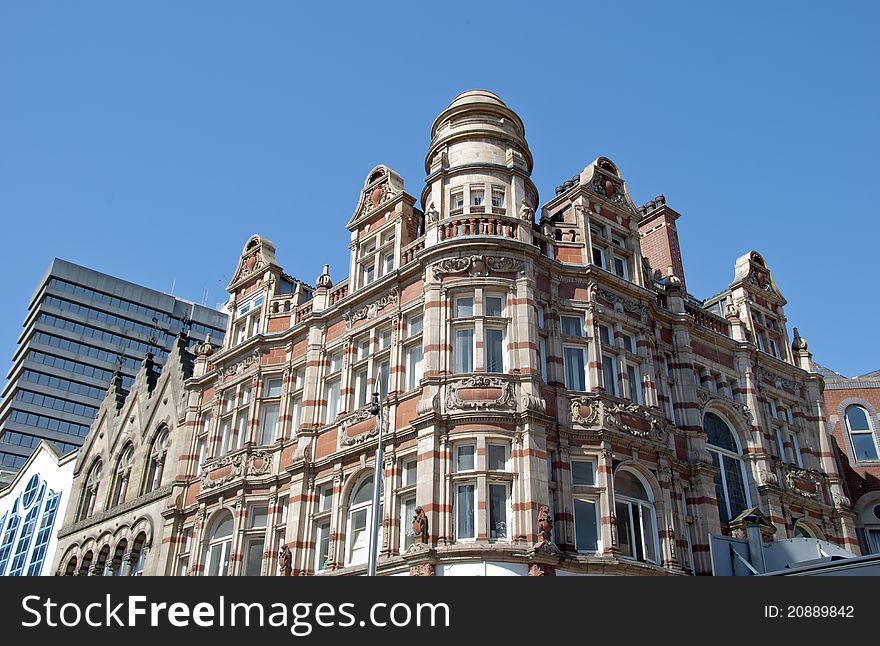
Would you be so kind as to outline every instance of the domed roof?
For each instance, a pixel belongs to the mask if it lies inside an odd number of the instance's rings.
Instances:
[[[506,104],[495,94],[487,90],[473,89],[461,93],[455,97],[447,108],[459,107],[465,105],[483,103],[489,103],[506,107]]]

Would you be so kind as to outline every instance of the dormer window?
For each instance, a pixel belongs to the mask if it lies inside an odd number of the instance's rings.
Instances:
[[[358,275],[359,287],[365,287],[381,277],[393,271],[395,267],[396,249],[395,241],[396,232],[394,227],[386,227],[384,231],[377,235],[373,235],[360,245],[358,261]]]
[[[264,296],[262,293],[238,306],[235,316],[236,317],[234,329],[235,333],[235,343],[241,343],[261,332],[261,307],[264,301]]]

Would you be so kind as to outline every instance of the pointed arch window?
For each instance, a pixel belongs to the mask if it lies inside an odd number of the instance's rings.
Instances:
[[[92,466],[87,476],[80,506],[80,520],[90,517],[95,512],[95,505],[97,498],[97,493],[103,471],[103,465],[101,460],[97,459]]]
[[[742,453],[738,440],[726,422],[716,414],[709,412],[704,415],[703,429],[707,436],[707,449],[711,456],[714,466],[721,471],[714,478],[721,522],[726,523],[735,518],[749,506],[749,499]]]
[[[164,464],[166,458],[169,441],[169,436],[168,429],[163,427],[156,438],[149,456],[149,464],[147,472],[146,484],[144,493],[148,493],[157,489],[161,486]]]
[[[134,450],[133,445],[128,444],[122,452],[116,468],[115,479],[111,501],[111,506],[115,506],[123,503],[127,492],[131,469],[134,459]]]

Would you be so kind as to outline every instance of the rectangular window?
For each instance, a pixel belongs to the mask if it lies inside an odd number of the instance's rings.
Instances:
[[[501,444],[489,444],[487,447],[487,466],[488,470],[507,470],[508,452],[508,446]]]
[[[596,247],[592,247],[593,264],[603,269],[607,268],[606,267],[605,262],[605,257],[604,250],[600,248]]]
[[[475,530],[475,484],[461,484],[456,487],[456,496],[455,500],[456,508],[456,540],[462,540],[474,539],[476,537]]]
[[[342,367],[342,353],[335,353],[330,356],[329,365],[329,372],[332,374],[340,371]]]
[[[572,484],[575,486],[595,486],[595,463],[591,461],[581,460],[571,460],[571,466]]]
[[[388,253],[383,257],[383,274],[387,274],[393,271],[394,267],[394,252]]]
[[[282,378],[272,378],[265,381],[264,396],[269,398],[280,397],[282,393]]]
[[[508,484],[489,484],[489,536],[490,540],[507,540],[509,537],[507,520],[508,514]]]
[[[320,488],[318,496],[318,507],[321,512],[330,510],[332,501],[332,495],[333,493],[332,484],[328,484]]]
[[[803,460],[798,440],[796,434],[792,433],[789,435],[795,462],[799,466],[797,467],[803,468]]]
[[[770,343],[771,353],[777,358],[781,358],[779,347],[775,339],[770,338]]]
[[[277,430],[279,415],[279,404],[263,404],[262,407],[260,426],[261,430],[260,441],[260,445],[268,445],[275,441],[277,434]]]
[[[586,364],[584,348],[564,346],[563,351],[563,356],[565,375],[565,385],[568,390],[583,392],[587,391],[586,380]]]
[[[390,328],[387,328],[378,332],[378,343],[379,351],[390,347],[392,339],[392,332]]]
[[[599,327],[599,334],[601,343],[610,346],[614,346],[614,343],[612,342],[613,336],[610,330],[607,326],[601,325]]]
[[[635,345],[633,337],[628,335],[623,334],[622,339],[624,349],[631,353],[635,353]]]
[[[474,366],[474,330],[470,328],[455,330],[453,353],[453,369],[455,373],[468,373],[473,372]]]
[[[416,483],[417,471],[417,459],[411,459],[413,460],[408,460],[403,463],[402,474],[402,486],[405,487],[417,484]]]
[[[231,428],[232,420],[230,416],[220,421],[220,448],[219,455],[225,455],[230,450]]]
[[[783,436],[781,429],[777,428],[774,428],[774,432],[776,440],[778,456],[783,462],[787,462]]]
[[[577,337],[581,337],[584,335],[583,322],[580,317],[562,316],[561,319],[561,331],[564,336]]]
[[[330,522],[325,522],[318,526],[316,534],[316,548],[315,571],[320,572],[326,569],[329,564],[330,530]]]
[[[539,337],[538,344],[538,348],[540,364],[541,378],[546,384],[547,380],[547,363],[546,340],[544,337]]]
[[[291,437],[295,438],[299,432],[301,423],[302,401],[302,397],[297,397],[292,401],[291,408],[291,416],[292,420],[291,431]]]
[[[401,501],[400,520],[401,533],[400,542],[400,549],[401,553],[405,552],[414,542],[414,537],[412,531],[412,521],[415,516],[416,502],[415,498],[408,498]]]
[[[598,551],[598,515],[596,502],[592,500],[574,499],[575,538],[576,548],[578,552],[594,552]]]
[[[455,305],[454,318],[468,318],[473,316],[473,297],[461,297],[455,299]]]
[[[640,372],[638,366],[631,365],[627,365],[627,376],[629,391],[629,396],[630,400],[638,404],[643,404],[643,396],[641,384]]]
[[[422,376],[422,345],[418,343],[407,348],[406,355],[407,389],[409,391],[417,388]]]
[[[625,259],[618,256],[614,256],[613,265],[614,273],[618,276],[626,280],[628,280],[627,264]]]
[[[408,318],[408,331],[407,336],[410,337],[418,334],[422,332],[423,328],[423,316],[420,314],[416,315],[413,315]]]
[[[375,266],[373,263],[369,263],[362,266],[361,277],[361,285],[366,286],[373,282],[375,278]]]
[[[492,192],[492,206],[500,208],[500,207],[504,207],[504,199],[505,195],[503,190],[493,189]]]
[[[355,384],[356,400],[354,405],[358,408],[365,406],[369,401],[368,376],[368,372],[366,366],[356,373]]]
[[[487,328],[484,331],[485,371],[490,372],[504,372],[504,353],[503,349],[504,335],[504,331],[500,329]]]
[[[261,573],[264,545],[264,540],[261,538],[256,540],[252,540],[247,543],[245,569],[245,576],[259,576]]]
[[[456,448],[456,472],[475,470],[475,445],[461,445]]]
[[[370,340],[369,336],[366,337],[362,338],[357,341],[357,349],[356,353],[357,361],[366,358],[370,353]]]
[[[462,209],[464,205],[464,192],[458,192],[451,195],[451,209]]]
[[[326,385],[326,396],[327,406],[326,410],[325,423],[329,424],[334,422],[338,412],[338,408],[340,392],[340,381],[337,380]]]
[[[268,516],[268,506],[260,505],[251,508],[248,520],[248,529],[259,528],[263,528],[267,526]]]
[[[618,374],[616,361],[615,357],[605,356],[603,358],[603,365],[604,385],[606,393],[614,396],[618,396]]]
[[[471,199],[471,204],[474,206],[482,206],[484,203],[484,191],[481,189],[473,189],[470,191]]]
[[[375,390],[383,396],[388,394],[389,390],[390,370],[390,363],[387,359],[379,363],[376,378],[377,381]]]
[[[487,296],[484,300],[484,315],[490,317],[500,317],[503,315],[504,301],[503,297],[493,296]]]

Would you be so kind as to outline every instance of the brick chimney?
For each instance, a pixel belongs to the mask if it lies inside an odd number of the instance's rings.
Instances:
[[[683,294],[687,293],[686,283],[677,231],[675,224],[680,215],[666,205],[664,195],[658,195],[655,199],[649,201],[638,209],[641,215],[639,223],[639,229],[642,255],[648,258],[653,274],[652,278],[659,280],[666,276],[667,267],[671,266],[675,275],[680,278]]]

